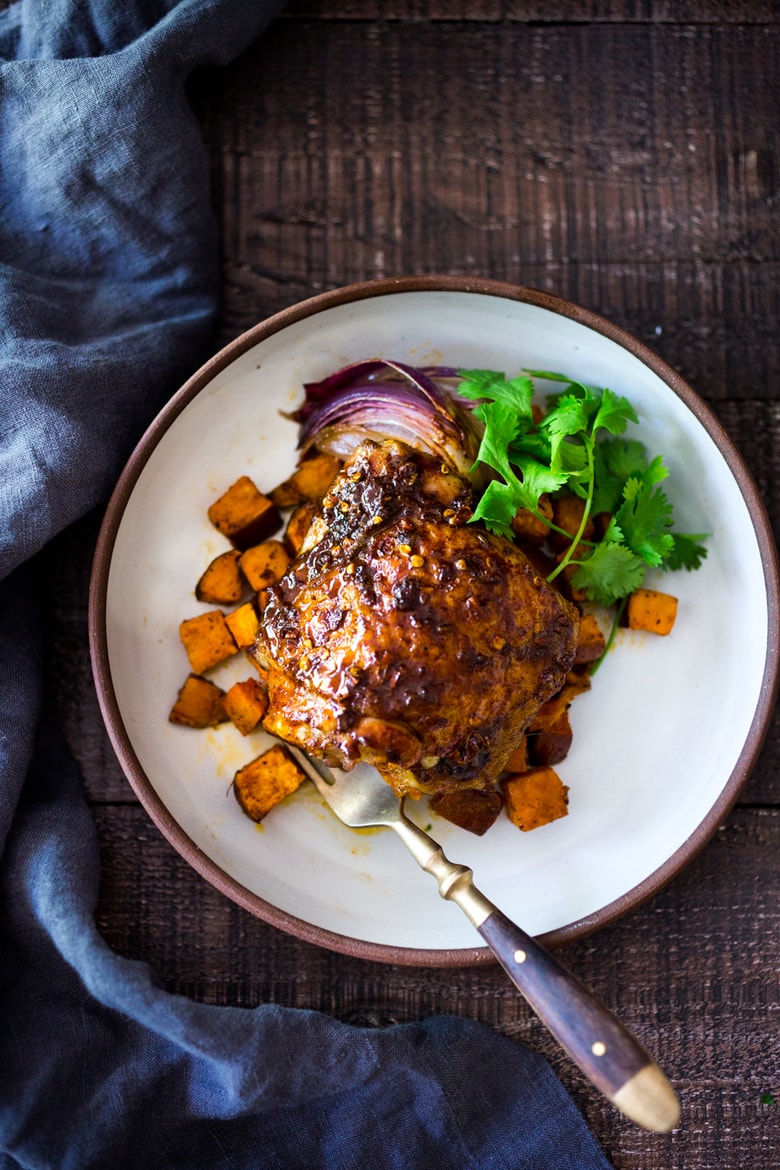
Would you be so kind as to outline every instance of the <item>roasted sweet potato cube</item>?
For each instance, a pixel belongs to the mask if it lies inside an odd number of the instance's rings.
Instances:
[[[278,509],[271,499],[260,492],[249,476],[242,476],[208,508],[208,517],[217,529],[225,535],[237,549],[243,551],[273,535],[280,528],[282,521]]]
[[[670,633],[675,622],[678,602],[676,597],[656,590],[641,588],[632,593],[628,600],[627,611],[628,625],[630,629],[647,631],[664,636]]]
[[[586,666],[571,670],[567,675],[565,683],[562,689],[563,694],[569,704],[580,694],[587,692],[592,688],[592,677],[586,665]]]
[[[590,677],[579,672],[571,671],[567,676],[566,681],[560,691],[542,705],[528,726],[528,732],[543,731],[548,729],[556,723],[562,713],[566,711],[574,699],[580,694],[590,689],[591,685]]]
[[[570,545],[572,540],[578,533],[585,507],[585,500],[576,496],[563,496],[554,500],[552,505],[553,519],[556,526],[564,531],[568,536],[552,531],[549,538],[551,546],[557,550],[566,549]],[[586,540],[592,540],[595,534],[595,527],[592,517],[589,516],[581,536]]]
[[[587,598],[587,590],[574,586],[573,579],[577,571],[578,565],[574,563],[567,563],[555,581],[562,594],[575,603],[584,602]],[[581,544],[574,550],[573,557],[575,561],[586,556],[590,550],[588,546]],[[558,564],[567,555],[566,551],[562,551],[557,558]]]
[[[222,612],[216,609],[181,622],[179,628],[181,640],[185,648],[193,673],[200,674],[224,661],[237,652],[238,648]]]
[[[257,610],[253,601],[249,601],[225,615],[225,621],[238,648],[244,650],[255,642],[259,628],[259,619]]]
[[[567,815],[568,811],[568,787],[564,785],[552,767],[534,767],[524,773],[508,777],[503,784],[503,788],[508,818],[522,831],[527,832]]]
[[[606,640],[594,615],[588,612],[581,617],[578,643],[574,661],[575,666],[588,664],[600,658],[604,652],[606,645]]]
[[[513,533],[518,539],[536,546],[542,545],[548,537],[550,533],[549,525],[538,515],[526,508],[519,508],[512,520],[511,525]],[[553,508],[548,496],[542,494],[538,503],[538,512],[549,521],[553,516]]]
[[[240,569],[253,590],[262,591],[279,581],[286,571],[290,563],[290,555],[285,545],[280,540],[270,539],[248,549],[240,557]]]
[[[271,492],[271,498],[279,508],[295,507],[305,500],[314,500],[323,497],[342,465],[337,457],[323,453],[318,453],[304,460],[290,477]]]
[[[524,736],[521,743],[511,754],[508,758],[504,766],[504,771],[508,772],[517,773],[525,771],[529,766],[527,744],[527,737]]]
[[[257,679],[250,678],[233,684],[224,696],[224,709],[228,717],[243,735],[247,735],[255,729],[264,715],[268,705],[268,695]]]
[[[305,774],[298,766],[283,746],[276,744],[236,772],[233,784],[234,793],[242,809],[252,820],[259,822],[279,803],[298,788],[306,778]]]
[[[431,799],[430,807],[436,814],[476,835],[483,835],[497,819],[504,802],[497,790],[483,791],[471,789],[465,789],[440,795]]]
[[[277,486],[270,492],[270,497],[276,506],[281,509],[286,509],[295,507],[302,502],[304,498],[298,490],[294,487],[293,477],[290,478]]]
[[[204,729],[226,721],[228,717],[224,705],[225,692],[214,683],[195,674],[190,674],[179,691],[177,699],[169,715],[170,722],[188,727]]]
[[[284,536],[285,542],[292,555],[296,556],[300,549],[314,517],[318,510],[318,501],[304,501],[294,510],[289,519]]]
[[[573,740],[573,734],[567,710],[564,708],[552,722],[544,725],[538,730],[529,732],[527,739],[529,760],[533,766],[550,766],[562,762],[568,754]]]
[[[239,568],[239,558],[241,554],[238,550],[231,549],[219,555],[212,560],[196,584],[195,593],[197,600],[214,605],[233,605],[241,599],[244,587]]]

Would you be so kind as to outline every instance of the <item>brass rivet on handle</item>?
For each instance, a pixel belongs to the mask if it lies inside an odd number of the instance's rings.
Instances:
[[[606,1052],[606,1045],[601,1041],[597,1041],[593,1043],[591,1050],[595,1056],[603,1056]]]
[[[514,953],[513,957],[515,962],[519,964],[525,962],[527,957],[526,952],[521,949],[517,949]]]

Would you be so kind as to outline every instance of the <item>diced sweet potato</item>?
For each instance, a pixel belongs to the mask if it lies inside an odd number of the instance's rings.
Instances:
[[[325,494],[342,465],[338,458],[328,454],[318,453],[303,461],[290,477],[271,492],[271,499],[280,508],[294,507],[306,500],[319,499]]]
[[[508,772],[517,773],[525,771],[529,766],[527,747],[527,737],[524,736],[520,745],[511,753],[504,766],[504,771]]]
[[[550,766],[562,762],[568,754],[573,740],[573,735],[567,710],[563,709],[553,721],[543,725],[536,731],[530,729],[527,738],[529,760],[533,766]]]
[[[271,499],[260,492],[249,476],[242,476],[208,508],[208,517],[215,527],[229,539],[235,548],[243,551],[269,537],[280,528],[282,521],[278,509]]]
[[[511,525],[514,535],[519,539],[537,546],[542,545],[551,533],[548,524],[528,508],[519,508],[512,520]],[[546,495],[542,495],[539,500],[537,509],[540,514],[548,520],[552,520],[553,514],[552,504]]]
[[[578,643],[574,661],[575,666],[588,664],[600,658],[604,652],[606,645],[606,640],[594,615],[588,612],[581,617]]]
[[[526,739],[528,766],[547,766],[559,763],[566,757],[573,741],[573,735],[567,710],[575,697],[591,688],[591,679],[587,671],[571,670],[567,676],[566,681],[559,692],[543,704],[527,728]],[[512,767],[508,762],[506,771],[521,771],[524,769]]]
[[[508,777],[503,784],[507,816],[524,833],[568,815],[568,787],[564,785],[552,767],[535,767],[522,774]]]
[[[504,803],[498,791],[479,791],[470,788],[440,795],[431,799],[430,808],[438,815],[466,830],[480,836],[484,834],[496,820]]]
[[[572,539],[578,534],[585,507],[585,500],[576,496],[563,496],[553,501],[553,520],[556,526],[564,531],[569,537],[553,531],[550,535],[550,545],[557,550],[566,549],[570,544]],[[595,534],[594,520],[589,516],[581,536],[586,540],[592,540]]]
[[[580,694],[587,692],[592,688],[592,675],[585,665],[584,667],[573,668],[567,675],[563,690],[569,704]]]
[[[259,822],[279,803],[298,788],[306,778],[305,774],[298,766],[283,746],[277,744],[237,771],[234,778],[233,789],[241,808],[252,820]]]
[[[179,627],[180,637],[188,657],[193,673],[200,674],[224,661],[237,652],[238,648],[222,612],[216,609],[181,622]]]
[[[560,691],[541,706],[528,727],[529,732],[546,730],[556,723],[562,713],[567,710],[573,700],[580,694],[590,689],[591,685],[590,677],[577,671],[571,671],[567,676],[566,681]]]
[[[290,555],[285,545],[280,540],[270,539],[248,549],[240,557],[240,569],[253,590],[261,591],[278,582],[286,571],[290,563]]]
[[[196,600],[214,605],[227,605],[234,604],[240,600],[244,589],[238,565],[241,553],[237,550],[232,549],[219,555],[211,561],[197,583],[195,589]]]
[[[179,691],[177,699],[168,717],[171,723],[202,729],[214,726],[227,720],[227,715],[224,702],[225,692],[214,683],[195,674],[190,674]]]
[[[285,531],[284,540],[292,556],[296,556],[302,545],[314,517],[318,510],[318,501],[303,501],[293,512],[290,517]]]
[[[627,621],[630,629],[647,631],[664,636],[670,633],[675,622],[678,602],[676,597],[656,590],[640,588],[629,597],[627,608]]]
[[[257,679],[250,678],[238,682],[229,688],[224,698],[224,708],[228,718],[233,722],[242,735],[247,735],[255,729],[264,715],[268,705],[268,695]]]
[[[592,675],[586,666],[573,666],[571,670],[567,673],[564,685],[578,692],[590,690],[593,684]]]
[[[225,615],[225,621],[238,648],[244,650],[255,642],[259,628],[259,619],[257,610],[253,601],[249,601]]]
[[[587,593],[585,589],[577,587],[573,584],[573,579],[579,565],[569,562],[555,579],[555,583],[566,597],[576,603],[586,601]],[[579,544],[573,552],[574,561],[585,557],[590,550],[589,546]],[[563,550],[558,556],[558,564],[568,554]]]

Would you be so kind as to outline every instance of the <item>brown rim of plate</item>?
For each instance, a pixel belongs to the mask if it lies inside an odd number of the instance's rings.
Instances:
[[[130,495],[150,455],[177,416],[216,375],[252,346],[294,323],[330,308],[367,298],[413,292],[452,292],[485,295],[529,303],[580,323],[626,349],[647,366],[683,401],[714,441],[738,485],[751,516],[763,564],[768,614],[768,641],[762,685],[750,730],[734,769],[706,817],[684,843],[646,879],[596,913],[539,936],[549,948],[588,935],[642,904],[673,879],[711,838],[735,802],[751,772],[766,735],[777,692],[780,639],[780,594],[777,551],[764,504],[744,461],[713,412],[670,366],[628,333],[597,314],[544,291],[488,279],[453,276],[420,275],[363,282],[325,292],[283,310],[242,334],[205,363],[177,392],[150,425],[133,452],[110,498],[98,538],[91,577],[89,605],[89,642],[98,701],[116,755],[139,800],[154,823],[188,863],[222,893],[255,916],[304,941],[351,956],[390,964],[448,967],[496,961],[488,947],[438,950],[396,947],[343,936],[311,924],[276,908],[244,887],[204,854],[173,818],[141,768],[120,714],[109,670],[105,616],[108,577],[114,542]]]

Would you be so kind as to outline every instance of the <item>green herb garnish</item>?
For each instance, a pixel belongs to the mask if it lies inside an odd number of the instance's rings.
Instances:
[[[660,455],[648,460],[642,443],[623,437],[628,424],[640,421],[630,401],[610,390],[588,386],[556,373],[532,370],[508,381],[503,373],[486,370],[460,370],[459,394],[477,402],[473,412],[485,426],[475,466],[481,463],[496,473],[485,489],[473,517],[494,532],[512,538],[512,521],[519,508],[528,509],[551,529],[561,531],[538,510],[541,495],[571,494],[585,501],[579,530],[573,537],[568,532],[569,546],[548,579],[553,580],[569,565],[576,566],[570,581],[593,602],[610,607],[640,587],[648,569],[698,569],[707,552],[702,543],[707,534],[682,534],[674,531],[673,507],[660,485],[669,474]],[[546,413],[536,422],[532,405],[535,379],[565,384],[565,390],[548,398]],[[597,542],[583,539],[589,517],[603,513],[611,516],[603,536]]]

